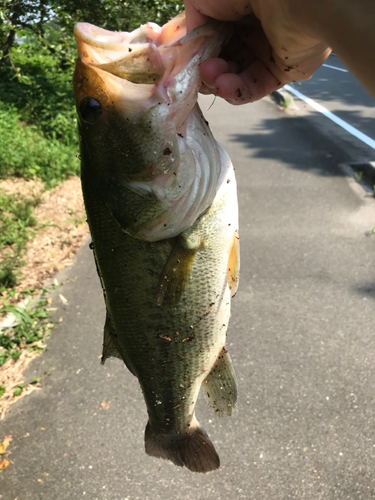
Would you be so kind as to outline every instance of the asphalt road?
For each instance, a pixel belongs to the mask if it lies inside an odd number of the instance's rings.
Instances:
[[[292,87],[317,103],[323,106],[332,113],[360,132],[366,135],[375,141],[375,99],[371,96],[367,92],[339,59],[332,53],[325,64],[315,72],[311,79],[307,81],[293,83]],[[346,153],[350,156],[354,156],[354,161],[375,161],[375,149],[368,147],[351,134],[330,121],[325,117],[297,98],[295,99],[300,112],[306,110],[311,115],[315,115],[319,128],[323,126],[327,134],[331,135],[334,141],[342,142],[341,147],[346,149]]]
[[[222,468],[204,476],[145,455],[143,441],[147,412],[136,380],[118,360],[109,360],[104,367],[100,366],[104,306],[88,240],[72,265],[57,278],[66,283],[56,290],[67,298],[69,305],[60,304],[55,317],[63,316],[49,342],[49,350],[34,362],[26,377],[42,377],[43,389],[16,403],[1,424],[1,435],[13,435],[9,467],[0,474],[0,500],[60,500],[86,498],[92,500],[244,499],[265,500],[369,500],[375,498],[375,348],[374,323],[375,281],[375,237],[369,235],[375,224],[375,202],[351,179],[337,166],[350,160],[347,148],[315,123],[315,116],[289,116],[267,100],[237,109],[217,100],[207,114],[215,135],[230,154],[235,165],[239,188],[242,269],[240,287],[235,300],[227,339],[239,382],[239,406],[234,418],[217,419],[201,396],[197,406],[197,416],[211,437],[221,457]]]
[[[350,73],[342,62],[332,53],[325,64],[315,72],[313,76],[309,81],[294,83],[293,86],[301,92],[323,105],[329,110],[361,131],[375,140],[375,99],[367,93],[355,77]]]

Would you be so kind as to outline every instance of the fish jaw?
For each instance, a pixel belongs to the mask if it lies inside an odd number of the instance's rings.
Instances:
[[[178,16],[161,28],[151,22],[131,33],[112,33],[85,23],[78,24],[75,28],[79,51],[74,80],[81,141],[86,143],[82,148],[83,162],[90,163],[88,175],[96,177],[102,186],[110,181],[109,199],[117,189],[116,198],[122,200],[122,207],[113,207],[113,200],[108,200],[108,204],[113,213],[126,212],[125,223],[120,213],[118,222],[129,235],[148,241],[156,241],[176,236],[186,229],[213,201],[220,169],[220,155],[216,143],[196,103],[200,84],[199,67],[201,61],[218,53],[227,36],[227,28],[214,23],[199,28],[186,35],[184,16]],[[101,115],[96,123],[87,123],[82,113],[82,105],[90,97],[99,103]],[[133,201],[126,207],[126,190],[134,193],[148,204],[152,198],[152,208],[134,212]],[[127,220],[136,220],[141,211],[142,215],[135,227],[129,227]],[[109,150],[120,152],[115,159]],[[85,159],[85,151],[92,153]]]

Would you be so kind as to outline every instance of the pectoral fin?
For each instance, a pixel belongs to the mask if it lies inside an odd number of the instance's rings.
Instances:
[[[105,363],[106,359],[113,357],[123,360],[125,364],[131,373],[135,375],[133,368],[131,366],[130,361],[126,357],[122,355],[122,352],[117,340],[116,334],[111,324],[110,319],[108,313],[107,314],[104,329],[103,348],[102,352],[101,365]]]
[[[240,248],[238,232],[237,229],[234,234],[232,247],[229,258],[228,265],[228,282],[232,298],[236,294],[238,287],[239,280],[240,258]]]
[[[225,346],[224,346],[213,367],[209,374],[203,382],[202,386],[206,394],[209,404],[219,416],[231,415],[237,401],[237,383],[231,360],[228,352]]]
[[[181,234],[177,239],[160,277],[158,285],[157,301],[157,305],[170,304],[176,304],[180,301],[182,294],[186,287],[189,279],[192,267],[196,254],[203,244],[186,240]]]
[[[112,357],[119,358],[117,359],[122,359],[119,349],[117,345],[117,341],[109,320],[108,314],[107,314],[104,328],[103,349],[102,353],[101,364],[105,365],[104,364],[107,358]]]

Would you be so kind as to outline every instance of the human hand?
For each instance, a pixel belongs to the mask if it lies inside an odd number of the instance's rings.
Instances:
[[[208,17],[220,20],[235,22],[234,31],[231,39],[224,49],[220,58],[208,59],[201,64],[202,92],[215,94],[234,104],[242,104],[255,101],[291,82],[309,79],[327,58],[331,51],[324,43],[314,38],[306,29],[301,27],[293,15],[293,0],[184,0],[188,31],[205,23]]]

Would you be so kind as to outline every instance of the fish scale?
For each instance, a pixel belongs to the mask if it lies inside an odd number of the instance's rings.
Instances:
[[[87,210],[96,257],[105,289],[106,303],[111,323],[115,332],[126,331],[126,338],[119,337],[119,342],[128,352],[143,389],[147,393],[162,393],[162,388],[157,385],[159,377],[163,385],[165,365],[172,380],[185,384],[200,373],[202,379],[207,373],[201,370],[212,366],[212,359],[216,359],[225,340],[226,327],[218,326],[218,311],[224,300],[222,290],[227,284],[227,263],[222,261],[227,253],[222,252],[223,231],[228,227],[228,222],[212,228],[212,241],[207,240],[207,234],[202,234],[208,245],[195,260],[191,274],[193,278],[186,288],[178,305],[157,305],[157,295],[160,276],[173,248],[173,242],[154,243],[144,242],[127,236],[113,219],[100,201],[100,194],[95,195],[93,205],[86,193],[84,169],[82,179],[85,204]],[[212,213],[209,212],[194,224],[202,227],[203,233],[207,232],[206,224]],[[140,326],[139,311],[147,311]],[[173,406],[183,402],[178,394],[178,399],[173,401]],[[214,340],[215,330],[221,331],[220,337]],[[154,358],[167,363],[151,362]],[[190,399],[183,404],[184,408],[191,403]],[[217,273],[217,269],[224,269],[221,275]],[[189,231],[200,230],[193,227]],[[146,334],[140,336],[140,330]],[[202,380],[198,379],[199,387]],[[216,221],[214,213],[212,219]]]

